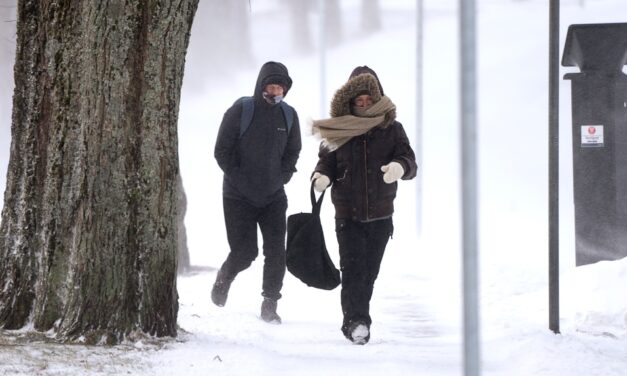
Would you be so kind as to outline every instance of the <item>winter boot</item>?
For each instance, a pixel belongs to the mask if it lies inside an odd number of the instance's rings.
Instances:
[[[261,307],[261,319],[268,323],[277,324],[281,324],[281,320],[280,316],[276,313],[277,305],[277,301],[269,298],[264,298]]]
[[[370,338],[370,334],[368,326],[364,323],[360,321],[355,321],[350,324],[348,328],[349,338],[354,344],[359,345],[364,345],[368,342]]]
[[[224,276],[224,272],[223,274],[221,269],[217,274],[216,280],[213,286],[211,293],[211,298],[213,303],[222,308],[225,304],[228,296],[228,292],[232,281],[228,281]]]

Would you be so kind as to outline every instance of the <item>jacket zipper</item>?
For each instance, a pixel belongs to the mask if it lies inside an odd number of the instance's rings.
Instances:
[[[369,210],[368,189],[368,180],[369,176],[368,171],[367,145],[367,140],[368,139],[364,138],[363,143],[363,150],[365,171],[365,202],[366,220],[369,220]]]

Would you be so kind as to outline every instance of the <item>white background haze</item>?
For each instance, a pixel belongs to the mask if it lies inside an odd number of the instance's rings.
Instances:
[[[180,335],[176,341],[141,340],[110,348],[23,343],[27,330],[0,335],[0,375],[126,374],[143,375],[462,375],[461,301],[459,75],[458,1],[424,0],[424,125],[422,149],[417,147],[415,103],[416,83],[415,0],[381,0],[382,30],[373,34],[359,30],[360,0],[342,0],[343,40],[326,50],[326,101],[344,83],[355,66],[368,65],[377,72],[385,92],[397,106],[397,114],[415,148],[424,188],[422,236],[416,235],[416,180],[400,182],[394,218],[395,233],[387,248],[371,305],[373,321],[371,343],[355,347],[342,336],[339,288],[330,292],[310,289],[288,273],[278,311],[284,322],[279,327],[259,321],[262,256],[235,280],[225,308],[215,307],[208,298],[216,270],[229,252],[223,222],[221,190],[222,175],[212,153],[222,114],[240,96],[252,94],[259,67],[270,59],[286,64],[295,83],[285,99],[299,112],[304,145],[293,180],[286,186],[289,203],[288,214],[309,210],[309,177],[317,159],[318,140],[308,135],[307,119],[320,117],[319,55],[315,51],[294,53],[290,40],[286,0],[250,0],[252,58],[236,71],[215,77],[205,67],[235,64],[215,56],[200,29],[212,20],[197,18],[192,33],[180,108],[179,141],[181,172],[188,199],[186,223],[191,262],[202,271],[178,278]],[[560,80],[560,197],[561,335],[548,330],[548,0],[478,0],[478,109],[481,355],[483,375],[591,375],[618,376],[627,373],[627,259],[575,268],[572,184],[570,81]],[[563,0],[560,32],[562,52],[568,25],[577,23],[626,22],[627,4],[624,0]],[[11,71],[6,65],[15,37],[0,35],[2,86],[0,108],[0,187],[4,187],[9,152],[10,96]],[[328,248],[337,266],[338,258],[333,223],[333,208],[328,197],[321,209]],[[309,15],[316,41],[317,14],[313,8]],[[560,76],[577,69],[561,67]]]

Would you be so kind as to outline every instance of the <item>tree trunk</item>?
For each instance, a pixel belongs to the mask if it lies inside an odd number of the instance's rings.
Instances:
[[[55,329],[59,337],[72,339],[81,336],[92,342],[114,343],[130,332],[139,331],[158,336],[175,336],[178,307],[176,280],[178,142],[177,137],[177,119],[185,56],[191,25],[198,0],[116,0],[105,2],[98,0],[20,0],[18,4],[17,40],[11,150],[0,234],[0,326],[9,329],[21,328],[31,319],[36,330]]]

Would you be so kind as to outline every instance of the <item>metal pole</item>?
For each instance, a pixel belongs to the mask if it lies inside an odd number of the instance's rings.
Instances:
[[[415,147],[416,159],[422,164],[423,134],[423,45],[423,28],[424,30],[423,0],[417,0],[416,7],[416,87],[416,99],[415,103],[416,107],[416,149]],[[417,233],[420,238],[422,235],[422,207],[423,186],[422,171],[416,177],[416,217]]]
[[[480,363],[479,318],[478,295],[478,251],[477,230],[478,226],[477,203],[477,164],[476,141],[476,15],[475,0],[460,0],[461,82],[461,169],[463,261],[463,292],[464,376],[479,376]]]
[[[319,60],[320,76],[320,117],[323,118],[327,115],[326,90],[326,44],[327,40],[326,29],[326,5],[325,7],[326,0],[319,0],[319,10],[320,14],[319,27],[320,32],[319,37],[319,54],[320,62]]]
[[[549,12],[549,127],[549,329],[555,333],[559,333],[559,34],[560,0],[551,0]]]

